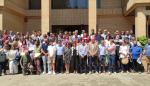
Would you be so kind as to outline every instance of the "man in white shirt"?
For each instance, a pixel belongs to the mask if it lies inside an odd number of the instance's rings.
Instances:
[[[48,51],[48,61],[49,69],[48,67],[49,71],[48,69],[48,74],[52,74],[51,73],[55,74],[55,65],[56,51],[56,46],[54,46],[52,41],[51,41],[47,49]]]
[[[86,45],[84,40],[82,40],[82,44],[79,45],[78,50],[80,62],[80,71],[81,73],[86,72],[87,74],[87,57],[88,49],[87,45]]]

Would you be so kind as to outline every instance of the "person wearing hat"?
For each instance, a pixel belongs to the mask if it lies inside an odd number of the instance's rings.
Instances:
[[[121,63],[121,68],[122,72],[128,72],[129,70],[128,64],[129,62],[129,49],[130,49],[127,43],[125,42],[127,41],[123,41],[121,46],[120,47],[119,51],[120,55],[120,58],[119,56]]]

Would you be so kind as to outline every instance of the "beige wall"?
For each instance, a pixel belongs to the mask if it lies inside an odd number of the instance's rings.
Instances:
[[[77,9],[66,9],[64,10],[52,10],[52,25],[78,25],[83,24],[87,25],[88,23],[88,12],[85,8],[85,10]]]
[[[6,0],[8,3],[8,1],[21,8],[26,9],[27,9],[27,1],[29,0]]]
[[[41,29],[41,19],[39,18],[32,18],[28,19],[28,22],[26,23],[27,27],[27,31],[32,32],[30,31],[36,30],[36,31]]]
[[[0,9],[0,30],[4,29],[3,28],[3,13]]]
[[[8,30],[12,30],[16,32],[17,31],[21,32],[25,31],[25,30],[24,26],[25,28],[24,17],[16,15],[8,11],[4,11],[3,20],[3,28]]]
[[[116,8],[120,8],[121,6],[121,0],[101,0],[101,8],[104,9]]]
[[[4,6],[4,0],[0,0],[0,6]]]
[[[114,15],[110,16],[98,16],[98,22],[97,20],[98,26],[98,28],[104,30],[102,29],[107,29],[108,31],[113,32],[116,30],[123,31],[121,30],[125,31],[130,30],[133,28],[134,22],[134,17],[125,17],[121,15],[116,16]]]

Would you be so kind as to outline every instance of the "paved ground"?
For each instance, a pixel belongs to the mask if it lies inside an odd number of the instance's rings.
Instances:
[[[66,74],[48,75],[31,75],[33,76],[14,75],[1,76],[0,79],[0,86],[150,86],[150,75],[146,74],[135,74],[131,73],[129,74],[114,74],[110,75],[106,74],[90,74],[86,75],[84,74]]]

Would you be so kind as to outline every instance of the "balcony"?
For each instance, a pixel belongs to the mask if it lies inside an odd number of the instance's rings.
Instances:
[[[122,0],[124,10],[124,14],[127,15],[128,15],[134,11],[137,6],[150,6],[150,0]]]
[[[0,8],[4,6],[4,0],[0,0]]]

